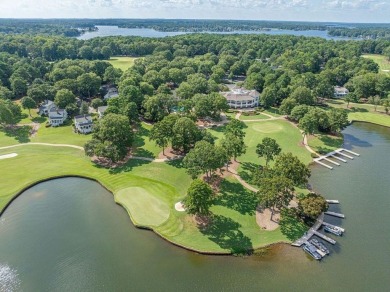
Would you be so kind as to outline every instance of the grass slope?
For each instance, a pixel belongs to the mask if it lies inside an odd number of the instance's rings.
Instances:
[[[113,67],[121,69],[123,71],[125,71],[134,65],[134,61],[138,58],[130,57],[125,57],[120,56],[116,57],[111,57],[108,61],[109,63],[113,65]]]
[[[378,64],[381,72],[385,72],[383,71],[386,70],[390,70],[390,62],[386,56],[375,54],[366,54],[362,56],[365,58],[367,58],[372,60]],[[388,71],[385,73],[390,74],[390,72]]]

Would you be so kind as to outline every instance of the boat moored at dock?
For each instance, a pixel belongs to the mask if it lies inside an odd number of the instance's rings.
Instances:
[[[314,238],[309,241],[312,245],[313,245],[320,251],[325,255],[329,255],[330,252],[328,248],[320,241]]]
[[[338,236],[342,236],[343,232],[342,231],[339,227],[335,226],[328,226],[328,225],[324,227],[324,229],[325,231],[333,234]]]
[[[322,258],[322,257],[317,251],[316,247],[310,243],[309,242],[305,242],[303,246],[304,251],[308,253],[310,255],[315,259],[317,260],[321,260]]]

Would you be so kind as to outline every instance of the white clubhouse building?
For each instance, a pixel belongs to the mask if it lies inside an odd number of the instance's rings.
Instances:
[[[226,92],[221,92],[221,93],[226,99],[229,106],[229,107],[234,108],[251,108],[259,106],[259,101],[260,93],[255,90],[248,90],[243,88],[237,87],[233,87],[230,91]]]

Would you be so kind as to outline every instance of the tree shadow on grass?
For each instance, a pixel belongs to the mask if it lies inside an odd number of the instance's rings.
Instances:
[[[239,172],[240,177],[245,181],[249,183],[251,182],[253,173],[255,172],[255,170],[259,169],[259,165],[249,162],[242,162],[241,164],[241,168]]]
[[[173,160],[170,160],[166,162],[167,164],[176,168],[180,169],[184,168],[183,159],[177,159]]]
[[[129,172],[133,170],[134,168],[139,167],[152,162],[143,160],[135,159],[129,159],[125,164],[114,168],[110,168],[109,171],[110,174],[117,174],[125,172]],[[107,168],[103,166],[98,164],[95,164],[95,167],[98,168]]]
[[[319,153],[324,154],[328,153],[332,151],[336,148],[340,148],[343,144],[343,137],[335,136],[333,138],[328,136],[329,135],[321,135],[318,139],[324,143],[324,145],[323,147],[319,147],[317,148]]]
[[[292,210],[283,210],[286,212],[282,212],[280,221],[279,222],[282,234],[284,234],[289,240],[294,241],[298,239],[303,236],[304,233],[308,231],[309,228],[290,211]]]
[[[134,156],[150,158],[154,159],[155,157],[155,155],[150,151],[142,148],[138,148],[134,150]]]
[[[205,226],[199,226],[201,233],[205,235],[212,241],[219,245],[221,248],[230,250],[234,254],[247,254],[253,252],[253,246],[251,240],[238,229],[242,226],[230,218],[225,217],[220,215],[212,215],[210,222]]]
[[[30,140],[31,126],[30,126],[24,125],[26,126],[20,126],[9,128],[11,127],[3,128],[3,132],[4,132],[6,136],[16,138],[14,139],[20,143],[25,143],[30,142]]]
[[[353,107],[351,107],[350,110],[354,112],[369,112],[369,110],[365,108]]]
[[[32,120],[32,122],[38,123],[42,124],[42,123],[46,122],[47,118],[42,116],[36,116],[38,117],[34,117]]]
[[[220,185],[220,194],[215,200],[215,204],[227,207],[236,211],[244,215],[248,214],[250,215],[254,215],[256,210],[256,206],[258,205],[258,199],[256,195],[252,192],[246,189],[239,183],[234,182],[234,183],[227,180],[223,180]]]

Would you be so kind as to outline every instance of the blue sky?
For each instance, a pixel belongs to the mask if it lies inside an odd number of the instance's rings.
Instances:
[[[0,0],[0,17],[5,18],[124,18],[199,18],[222,19],[243,19],[321,21],[350,22],[390,22],[390,0]]]

